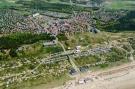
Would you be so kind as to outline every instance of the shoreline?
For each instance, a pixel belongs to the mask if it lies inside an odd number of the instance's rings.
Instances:
[[[130,62],[132,63],[127,63],[119,66],[117,67],[113,67],[113,68],[102,71],[91,72],[76,76],[76,79],[76,80],[70,81],[66,85],[55,88],[50,88],[53,89],[135,89],[135,62]],[[77,79],[88,78],[88,77],[91,78],[92,76],[93,75],[95,76],[93,77],[98,77],[98,79],[93,78],[92,77],[93,81],[88,81],[87,83],[81,84],[76,84],[76,83],[78,80]]]

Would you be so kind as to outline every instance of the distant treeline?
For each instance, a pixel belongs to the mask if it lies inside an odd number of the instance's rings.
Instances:
[[[123,17],[118,20],[117,19],[117,24],[111,25],[105,28],[106,29],[109,31],[113,32],[126,31],[135,31],[135,11],[130,11],[127,15]]]
[[[68,13],[72,13],[73,10],[78,11],[82,11],[80,10],[87,11],[91,11],[91,8],[79,6],[73,5],[72,7],[69,2],[69,4],[57,3],[51,3],[41,0],[34,0],[30,1],[20,0],[15,3],[17,4],[22,4],[23,6],[21,7],[35,9],[44,10],[55,11]]]

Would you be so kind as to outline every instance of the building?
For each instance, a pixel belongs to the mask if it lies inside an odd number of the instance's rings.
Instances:
[[[43,46],[52,46],[57,44],[57,41],[55,40],[47,42],[45,42],[43,44]]]

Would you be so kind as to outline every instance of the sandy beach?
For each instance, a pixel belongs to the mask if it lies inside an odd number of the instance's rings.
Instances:
[[[55,89],[135,89],[135,63],[130,63],[132,64],[128,64],[114,68],[111,69],[100,73],[94,73],[94,77],[91,76],[92,73],[87,73],[87,75],[83,75],[82,78],[92,78],[93,81],[88,81],[85,83],[81,83],[83,84],[76,83],[76,80],[74,80],[67,83],[69,84],[56,88],[52,88]],[[94,78],[97,77],[99,78]]]

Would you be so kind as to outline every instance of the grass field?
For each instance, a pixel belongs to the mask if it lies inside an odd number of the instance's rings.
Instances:
[[[106,8],[109,9],[120,9],[131,10],[135,10],[135,0],[108,0],[110,1],[106,1],[105,5],[106,3]]]
[[[4,7],[15,6],[19,4],[15,4],[16,1],[20,1],[18,0],[0,0],[0,8],[6,8]],[[58,3],[62,1],[59,0],[51,0],[47,2],[54,3]],[[24,0],[27,1],[32,1],[30,0]],[[42,1],[46,1],[48,0],[44,0]]]
[[[18,1],[16,0],[0,0],[0,10],[2,8],[6,8],[12,6],[17,6],[17,4],[15,4],[15,1]]]

